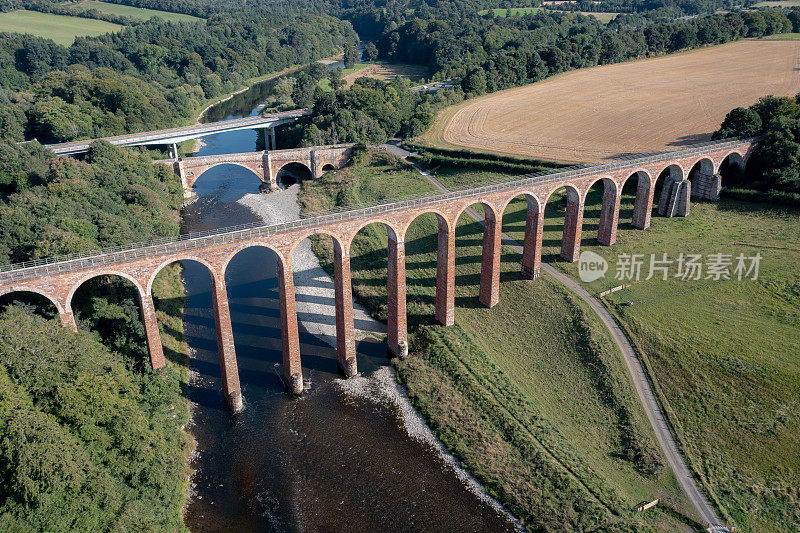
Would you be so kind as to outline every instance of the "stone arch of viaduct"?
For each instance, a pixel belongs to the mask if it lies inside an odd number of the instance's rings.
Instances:
[[[271,190],[278,188],[277,177],[279,170],[290,163],[297,163],[306,167],[313,179],[319,178],[327,168],[340,169],[351,159],[354,145],[350,144],[341,145],[319,146],[304,148],[255,152],[209,156],[189,157],[178,160],[164,160],[156,162],[172,164],[175,172],[180,178],[185,192],[189,195],[196,182],[205,171],[220,165],[229,164],[248,168]]]
[[[733,141],[599,166],[522,179],[465,190],[319,216],[283,224],[221,233],[120,251],[35,265],[22,265],[0,272],[0,295],[20,291],[36,292],[53,302],[65,327],[76,328],[71,306],[72,293],[87,279],[106,274],[123,276],[133,282],[139,293],[152,367],[161,368],[165,363],[151,291],[153,280],[162,268],[179,260],[195,260],[206,266],[211,274],[219,356],[225,395],[233,410],[241,409],[242,402],[225,281],[225,270],[230,260],[243,249],[261,245],[277,253],[284,381],[296,393],[302,392],[302,375],[292,263],[294,250],[303,239],[322,232],[334,238],[334,279],[338,365],[347,377],[357,373],[350,268],[350,245],[357,232],[370,223],[383,223],[388,229],[388,347],[397,354],[407,339],[404,236],[412,221],[424,213],[434,213],[439,219],[435,317],[442,325],[454,323],[455,265],[455,230],[459,215],[472,204],[483,204],[485,215],[479,300],[490,308],[499,301],[500,253],[503,211],[515,197],[524,196],[528,203],[521,269],[526,278],[535,279],[540,273],[544,208],[550,196],[563,187],[568,190],[561,255],[567,261],[577,261],[581,239],[584,204],[589,188],[601,181],[604,189],[598,236],[600,243],[612,246],[616,238],[622,189],[627,179],[638,178],[632,225],[640,229],[648,228],[654,203],[655,180],[666,170],[670,170],[659,203],[665,203],[671,216],[670,205],[685,201],[688,214],[688,172],[699,162],[707,160],[715,174],[729,155],[746,162],[754,146],[753,141]]]

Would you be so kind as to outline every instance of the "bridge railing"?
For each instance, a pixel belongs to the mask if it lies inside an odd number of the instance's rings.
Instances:
[[[343,206],[323,212],[302,214],[299,219],[272,224],[252,223],[158,239],[134,244],[116,246],[8,265],[0,266],[0,283],[5,283],[108,265],[144,258],[154,257],[250,239],[267,237],[291,231],[414,208],[531,185],[536,185],[607,172],[690,156],[698,156],[706,153],[758,142],[756,138],[704,142],[681,150],[647,154],[643,156],[627,156],[609,163],[546,171],[498,180],[475,187],[468,185],[457,187],[446,193],[429,193],[361,204],[352,206]]]

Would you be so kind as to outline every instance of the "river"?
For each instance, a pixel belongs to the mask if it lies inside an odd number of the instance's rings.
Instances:
[[[303,374],[312,386],[301,399],[285,394],[281,380],[280,326],[274,253],[257,247],[241,252],[230,263],[226,277],[245,410],[235,415],[226,410],[222,396],[208,272],[198,263],[184,262],[184,282],[187,298],[184,325],[192,356],[188,394],[194,416],[189,428],[198,444],[191,466],[195,471],[185,522],[191,531],[514,531],[519,525],[492,500],[481,493],[458,466],[450,462],[404,399],[402,390],[394,384],[386,356],[386,345],[369,338],[357,342],[359,370],[367,377],[345,382],[338,379],[336,357],[328,332],[333,321],[333,306],[325,291],[333,283],[326,277],[296,274]],[[219,166],[205,173],[197,182],[198,200],[183,209],[182,232],[192,232],[261,220],[258,214],[273,211],[271,205],[296,193],[288,190],[271,195],[258,194],[259,178],[241,167]],[[198,155],[242,152],[256,149],[256,132],[240,131],[207,138]],[[239,100],[253,107],[253,99],[244,94]],[[353,394],[350,389],[373,391],[369,394]],[[301,306],[323,312],[302,312]],[[387,392],[400,400],[386,401]],[[369,319],[357,320],[369,326]]]

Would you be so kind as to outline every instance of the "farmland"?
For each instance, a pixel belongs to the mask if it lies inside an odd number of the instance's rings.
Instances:
[[[572,71],[529,85],[498,92],[465,102],[442,112],[434,126],[423,138],[427,143],[447,147],[460,147],[554,160],[578,162],[594,162],[627,154],[674,148],[708,139],[732,107],[750,105],[766,94],[793,95],[800,91],[800,71],[796,69],[800,43],[794,41],[747,40],[679,54]]]
[[[111,15],[127,17],[136,20],[149,20],[150,18],[157,17],[170,22],[196,22],[202,19],[186,14],[141,8],[126,5],[103,2],[95,0],[88,0],[75,5],[74,10],[79,11],[86,11],[92,9]]]
[[[766,0],[755,4],[755,7],[793,7],[800,6],[800,0]]]
[[[428,70],[426,67],[420,65],[402,64],[393,64],[381,62],[375,62],[365,66],[363,69],[345,75],[345,81],[348,87],[359,77],[363,76],[376,79],[383,81],[390,81],[396,77],[409,78],[414,83],[424,78]]]
[[[398,77],[410,79],[413,84],[423,80],[428,71],[426,67],[418,65],[389,63],[377,61],[379,62],[360,62],[350,68],[343,69],[342,73],[344,77],[345,87],[349,87],[360,77],[366,77],[383,81],[388,82]],[[332,90],[329,78],[324,78],[317,83],[322,90],[328,92]]]
[[[0,13],[0,32],[6,32],[25,33],[51,39],[57,43],[66,46],[70,46],[77,36],[94,36],[117,31],[123,27],[103,21],[62,15],[23,10]]]

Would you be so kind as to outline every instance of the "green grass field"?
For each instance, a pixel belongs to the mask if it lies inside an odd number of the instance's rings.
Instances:
[[[185,14],[169,12],[135,7],[126,5],[103,2],[95,0],[89,0],[79,4],[75,4],[73,9],[77,11],[85,11],[94,9],[107,14],[126,17],[137,20],[149,20],[150,18],[157,17],[170,22],[196,22],[204,19]]]
[[[800,33],[785,33],[783,34],[776,34],[769,36],[761,38],[764,40],[800,40]],[[800,5],[800,1],[799,3],[795,5]]]
[[[496,17],[518,16],[522,16],[544,10],[544,8],[536,7],[528,7],[524,8],[497,8],[489,10],[490,9],[479,11],[478,14],[485,15],[492,11]]]
[[[77,36],[95,36],[120,30],[122,26],[102,21],[84,18],[22,10],[0,13],[0,32],[26,33],[50,39],[61,45],[70,46]]]
[[[434,325],[436,258],[436,218],[425,214],[413,223],[406,236],[407,304],[413,356],[398,364],[399,377],[408,385],[410,395],[444,442],[488,488],[531,527],[581,529],[614,524],[624,528],[642,524],[664,531],[685,530],[692,521],[683,515],[690,513],[657,444],[631,384],[625,364],[607,332],[583,304],[546,275],[536,281],[523,281],[519,274],[520,255],[504,248],[500,305],[490,310],[478,302],[482,226],[464,215],[457,230],[456,287],[456,327],[446,328]],[[370,155],[348,168],[305,183],[300,197],[306,212],[433,190],[424,178],[393,161],[389,155]],[[386,229],[379,225],[369,225],[358,234],[350,251],[354,294],[378,318],[386,320]],[[639,502],[661,497],[667,504],[641,516],[630,512]],[[315,242],[315,250],[330,269],[331,243],[324,237]]]
[[[606,257],[610,266],[605,278],[585,285],[594,294],[624,283],[615,279],[618,254],[644,254],[643,278],[647,276],[650,253],[676,260],[679,253],[763,255],[758,281],[692,281],[651,279],[607,296],[607,302],[630,335],[657,382],[691,467],[698,473],[705,490],[713,496],[727,518],[733,520],[744,531],[780,531],[800,529],[800,511],[796,503],[800,495],[800,277],[800,210],[724,199],[717,203],[694,202],[689,217],[669,219],[653,216],[651,228],[643,232],[631,226],[635,186],[624,191],[617,243],[611,247],[600,246],[596,239],[602,194],[599,184],[587,197],[581,247]],[[563,227],[563,208],[557,198],[546,205],[542,258],[578,280],[577,264],[565,263],[558,257]],[[521,243],[524,234],[525,202],[518,198],[508,207],[503,220],[505,232]],[[445,185],[490,180],[500,175],[442,168],[437,176]]]
[[[481,15],[487,15],[489,11],[493,11],[495,16],[501,18],[506,17],[521,16],[542,11],[559,11],[561,10],[536,7],[527,7],[525,8],[497,8],[489,10],[482,10],[477,13]],[[580,12],[581,14],[594,17],[599,21],[603,23],[607,23],[618,15],[618,13],[604,12]]]

